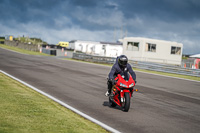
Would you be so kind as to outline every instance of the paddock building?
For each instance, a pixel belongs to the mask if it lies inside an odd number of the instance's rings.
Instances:
[[[168,64],[181,65],[182,58],[182,54],[183,44],[175,42],[160,40],[146,38],[136,37],[126,37],[122,40],[123,44],[123,54],[124,54],[130,59],[134,60],[151,62],[162,63]]]

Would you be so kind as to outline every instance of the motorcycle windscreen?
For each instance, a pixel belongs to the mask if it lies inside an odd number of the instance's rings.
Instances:
[[[127,72],[121,72],[120,74],[125,81],[128,81],[130,76],[131,75]]]

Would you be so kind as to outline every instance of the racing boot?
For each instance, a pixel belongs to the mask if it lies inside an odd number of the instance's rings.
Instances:
[[[108,89],[106,93],[105,94],[106,98],[107,97],[111,94],[112,85],[112,81],[111,83],[108,79],[107,86],[108,84]]]
[[[110,90],[106,91],[105,95],[107,98],[110,94],[109,91]]]

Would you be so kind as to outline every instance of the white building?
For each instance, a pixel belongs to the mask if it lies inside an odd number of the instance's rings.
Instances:
[[[77,51],[82,52],[88,54],[101,56],[112,57],[116,57],[122,54],[123,50],[122,43],[117,42],[119,43],[102,42],[97,42],[87,41],[73,40],[75,41],[70,41],[69,43],[69,47],[70,49],[74,49],[75,53]]]
[[[123,52],[123,48],[122,43],[118,42],[114,43],[106,42],[100,42],[102,47],[101,47],[103,51],[103,53],[101,55],[108,57],[115,57],[120,56]]]
[[[74,49],[74,51],[77,51],[85,53],[92,53],[93,52],[92,47],[96,45],[97,44],[99,44],[99,42],[86,41],[74,40],[72,41],[70,41],[69,44],[69,49]]]
[[[152,39],[137,37],[127,37],[122,40],[123,42],[123,54],[125,54],[129,59],[141,61],[145,61],[161,63],[172,64],[177,65],[181,65],[182,55],[183,44],[180,43],[167,41]]]

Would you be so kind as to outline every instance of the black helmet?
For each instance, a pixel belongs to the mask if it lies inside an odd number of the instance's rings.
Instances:
[[[120,66],[121,67],[125,67],[127,65],[128,59],[125,55],[122,55],[118,57],[118,62]]]

